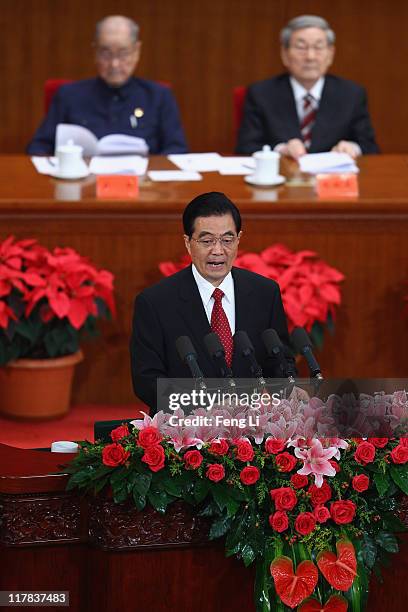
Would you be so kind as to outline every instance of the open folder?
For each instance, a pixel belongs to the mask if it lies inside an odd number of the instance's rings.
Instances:
[[[83,156],[90,157],[97,155],[113,155],[134,154],[146,156],[149,151],[146,141],[142,138],[131,136],[124,134],[110,134],[98,140],[94,134],[88,129],[79,125],[62,123],[57,125],[55,146],[56,150],[60,145],[64,145],[71,141],[75,144],[83,147]]]

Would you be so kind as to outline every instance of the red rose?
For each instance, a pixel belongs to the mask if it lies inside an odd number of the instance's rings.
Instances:
[[[265,443],[265,451],[271,454],[276,454],[284,450],[286,443],[285,439],[281,439],[270,437],[268,437]]]
[[[332,493],[331,487],[330,487],[325,480],[320,488],[313,484],[309,487],[308,491],[311,496],[311,502],[313,506],[317,506],[323,504],[331,499]]]
[[[237,459],[244,462],[253,460],[254,455],[254,451],[250,442],[244,440],[240,440],[242,441],[237,442],[236,448],[235,450]]]
[[[275,508],[280,511],[291,510],[296,506],[297,500],[296,494],[291,487],[282,487],[270,491],[271,497],[275,504]]]
[[[408,439],[407,437],[404,437],[400,438],[399,444],[400,444],[401,446],[408,447]]]
[[[224,467],[220,464],[211,464],[208,468],[206,474],[207,478],[214,482],[218,482],[223,479],[225,475],[225,471]]]
[[[299,489],[304,487],[308,485],[309,481],[308,476],[302,475],[296,473],[291,476],[290,480],[294,488]]]
[[[365,441],[359,444],[355,452],[354,457],[357,463],[362,464],[360,465],[365,465],[374,461],[375,455],[375,446],[369,442]]]
[[[287,513],[282,511],[278,511],[269,516],[269,523],[272,529],[277,532],[280,533],[288,529],[289,523]]]
[[[103,464],[107,466],[114,467],[124,464],[130,455],[130,452],[125,450],[120,444],[114,443],[104,447],[102,451],[102,460]]]
[[[368,442],[372,444],[377,448],[384,448],[388,443],[389,439],[387,438],[368,438]]]
[[[123,438],[129,435],[129,430],[127,424],[123,424],[112,430],[110,434],[111,438],[113,442],[118,442]]]
[[[146,449],[153,445],[157,445],[162,441],[162,437],[159,431],[156,427],[150,426],[139,431],[138,438],[138,445],[143,448]]]
[[[240,474],[240,479],[244,485],[251,485],[255,483],[259,480],[260,474],[260,472],[258,468],[254,466],[247,466],[242,469],[242,470]]]
[[[341,471],[341,467],[340,466],[335,460],[331,459],[329,462],[336,471],[336,473],[340,472]]]
[[[404,464],[408,462],[408,447],[403,445],[400,443],[390,453],[393,463],[398,464]]]
[[[165,463],[165,455],[164,450],[162,446],[158,444],[145,448],[145,452],[141,460],[146,463],[149,467],[152,472],[157,472],[163,468]]]
[[[314,508],[313,513],[316,519],[319,523],[325,523],[331,517],[329,509],[325,506],[323,505],[319,505]]]
[[[330,511],[332,519],[334,520],[337,525],[346,524],[352,522],[354,518],[356,510],[356,505],[350,500],[339,500],[331,503]]]
[[[209,449],[208,449],[210,453],[222,456],[222,455],[226,455],[228,453],[229,447],[227,440],[223,439],[216,439],[211,442]]]
[[[298,533],[304,536],[312,532],[316,525],[316,520],[314,516],[311,512],[303,512],[298,515],[295,521],[295,528]]]
[[[369,478],[364,474],[360,474],[355,476],[354,476],[352,480],[352,486],[354,490],[358,492],[362,492],[368,489],[370,482]]]
[[[292,455],[288,452],[284,452],[277,455],[275,459],[276,459],[276,464],[280,472],[288,472],[293,470],[297,463],[297,459]]]
[[[197,469],[201,464],[203,460],[203,456],[201,454],[198,450],[190,450],[185,453],[184,457],[184,461],[187,467],[191,469]]]

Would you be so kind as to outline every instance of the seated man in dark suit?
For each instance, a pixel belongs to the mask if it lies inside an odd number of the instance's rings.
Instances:
[[[361,154],[379,153],[367,106],[367,100],[364,88],[353,82],[326,73],[333,62],[335,35],[325,20],[318,16],[304,15],[291,20],[281,32],[281,59],[288,73],[253,84],[248,89],[244,107],[244,117],[238,134],[237,152],[250,155],[267,144],[282,154],[296,158],[308,152],[312,153],[330,151],[346,152],[354,158]]]
[[[54,153],[56,128],[59,123],[77,124],[88,128],[98,139],[109,134],[118,133],[143,138],[148,145],[150,154],[187,153],[187,146],[175,98],[169,88],[154,82],[132,76],[139,60],[141,49],[141,42],[138,38],[139,28],[135,22],[123,16],[110,16],[99,22],[96,27],[95,43],[96,65],[99,77],[64,85],[57,91],[53,99],[48,113],[27,148],[29,154],[43,154],[50,155]]]
[[[223,193],[213,192],[200,195],[189,203],[183,214],[184,242],[192,261],[192,265],[144,290],[136,298],[130,349],[133,384],[136,395],[155,412],[156,408],[156,382],[158,378],[190,378],[189,368],[180,360],[175,344],[178,337],[188,335],[192,341],[198,356],[198,361],[206,378],[218,378],[217,370],[203,343],[204,336],[212,331],[218,333],[225,349],[227,361],[236,377],[250,378],[248,365],[242,356],[233,351],[232,337],[236,330],[243,330],[247,332],[254,346],[256,357],[266,376],[275,377],[281,376],[277,363],[269,358],[261,340],[261,334],[265,329],[274,328],[284,343],[288,345],[288,330],[279,288],[276,282],[249,271],[232,267],[242,233],[240,213],[236,207]],[[293,371],[294,365],[290,359]]]

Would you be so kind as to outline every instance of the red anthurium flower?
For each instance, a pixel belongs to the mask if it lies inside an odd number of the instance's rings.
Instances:
[[[348,608],[348,602],[343,596],[335,594],[331,596],[325,604],[321,604],[318,600],[314,598],[310,598],[304,601],[298,608],[298,612],[346,612]]]
[[[318,554],[317,559],[317,563],[320,571],[332,587],[338,590],[347,591],[352,585],[356,574],[357,562],[354,547],[350,541],[345,540],[341,540],[336,543],[337,555],[331,551],[327,550]]]
[[[291,608],[295,607],[312,594],[318,582],[318,570],[312,561],[303,561],[298,565],[295,573],[293,569],[293,563],[291,559],[285,556],[280,556],[272,562],[270,569],[274,582],[276,591],[283,603]]]

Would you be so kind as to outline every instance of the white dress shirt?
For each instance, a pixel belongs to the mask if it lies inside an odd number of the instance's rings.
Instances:
[[[230,271],[218,287],[224,294],[222,301],[222,305],[227,317],[231,330],[232,336],[235,332],[235,301],[234,282]],[[211,325],[211,316],[214,304],[214,299],[212,295],[216,287],[209,282],[201,275],[193,263],[192,268],[192,272],[198,288],[203,304],[209,322]]]

